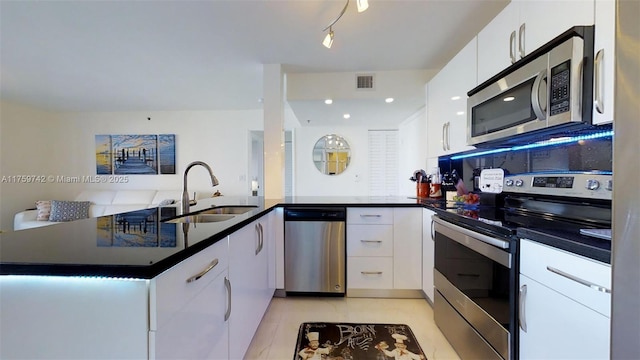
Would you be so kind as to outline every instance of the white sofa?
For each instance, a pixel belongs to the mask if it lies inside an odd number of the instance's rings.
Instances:
[[[156,207],[165,200],[174,200],[176,204],[180,203],[182,191],[177,190],[85,190],[75,197],[74,201],[90,201],[89,217],[96,217],[124,212]],[[57,222],[37,220],[38,210],[27,210],[17,213],[14,217],[14,230],[19,230],[56,224]],[[198,198],[204,197],[204,194],[199,194]]]

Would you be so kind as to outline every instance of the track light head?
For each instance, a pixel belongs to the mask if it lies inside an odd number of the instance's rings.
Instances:
[[[368,9],[369,3],[368,5],[368,0],[356,0],[357,6],[357,11],[359,12],[363,12]]]
[[[326,48],[331,48],[333,41],[334,37],[334,33],[331,27],[329,28],[329,32],[325,37],[322,43]]]

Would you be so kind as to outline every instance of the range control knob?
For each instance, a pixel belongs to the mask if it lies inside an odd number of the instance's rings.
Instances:
[[[592,179],[588,179],[586,182],[586,189],[591,190],[596,190],[600,187],[600,183],[598,180]]]
[[[512,179],[506,179],[505,181],[505,185],[509,187],[512,186],[513,186],[514,182]]]
[[[613,190],[613,181],[611,180],[607,180],[606,184],[605,189],[611,191]]]
[[[519,179],[518,178],[515,182],[515,186],[518,187],[522,187],[524,183],[523,180]]]

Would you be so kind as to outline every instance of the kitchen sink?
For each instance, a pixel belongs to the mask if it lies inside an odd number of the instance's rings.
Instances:
[[[220,222],[225,221],[234,218],[234,215],[220,214],[214,214],[196,213],[198,214],[193,214],[182,216],[165,222],[170,223],[197,223]]]
[[[235,215],[242,214],[255,209],[259,206],[255,205],[223,205],[221,206],[215,206],[209,209],[197,213],[200,214],[230,214]]]

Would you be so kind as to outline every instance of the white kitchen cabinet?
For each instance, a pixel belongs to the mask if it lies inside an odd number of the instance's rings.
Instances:
[[[347,296],[354,293],[351,290],[357,289],[374,290],[388,290],[393,288],[393,234],[394,212],[393,208],[358,208],[347,208],[346,234],[347,246]]]
[[[393,246],[394,226],[391,224],[365,225],[359,224],[350,224],[347,228],[347,253],[351,256],[393,256]]]
[[[408,207],[404,208],[394,208],[393,243],[393,289],[410,289],[420,290],[422,287],[422,209],[414,207]]]
[[[518,59],[515,56],[517,49],[517,33],[519,22],[520,4],[516,1],[512,1],[478,33],[477,38],[478,47],[477,58],[478,67],[477,70],[477,78],[479,85],[506,68]]]
[[[515,0],[510,3],[486,26],[478,33],[478,83],[482,83],[570,28],[577,25],[594,25],[594,0],[562,0],[551,3],[537,0]]]
[[[230,284],[227,278],[228,262],[228,252],[227,239],[223,239],[176,265],[152,280],[150,300],[156,310],[151,312],[150,351],[150,358],[161,359],[228,359],[229,334],[227,318],[229,311]]]
[[[229,235],[229,278],[232,290],[231,297],[231,312],[229,321],[230,337],[230,359],[242,359],[265,312],[273,295],[273,290],[270,285],[269,272],[269,244],[264,242],[269,239],[263,235],[271,230],[265,228],[268,223],[264,217]]]
[[[613,122],[613,114],[615,77],[614,75],[615,55],[614,50],[615,40],[615,0],[595,0],[595,8],[594,71],[594,93],[593,124],[603,124]]]
[[[477,72],[476,59],[477,45],[475,37],[453,58],[445,66],[427,85],[427,142],[428,158],[436,158],[442,155],[464,151],[474,148],[466,145],[467,121],[466,101],[467,97],[466,93],[477,85]]]
[[[277,288],[284,288],[284,233],[283,208],[279,207],[272,210],[267,216],[268,226],[264,226],[265,238],[269,251],[269,282],[270,290],[273,294]],[[280,287],[280,277],[282,282]]]
[[[432,304],[434,301],[434,278],[435,256],[435,241],[433,232],[432,217],[435,213],[433,211],[422,208],[422,289]]]
[[[422,209],[415,207],[405,207],[401,208],[347,208],[347,296],[350,289],[387,290],[420,290],[422,286]]]
[[[390,256],[384,257],[348,257],[348,262],[347,279],[348,289],[365,289],[388,290],[393,288],[393,267],[394,259]]]
[[[155,332],[155,359],[229,359],[229,328],[226,316],[230,310],[229,306],[230,285],[227,276],[226,268],[202,289],[196,297],[189,302],[162,327]]]
[[[611,286],[611,267],[607,264],[602,263],[525,239],[521,241],[520,293],[519,297],[520,335],[520,345],[519,354],[521,359],[609,359],[611,296],[609,290]]]

